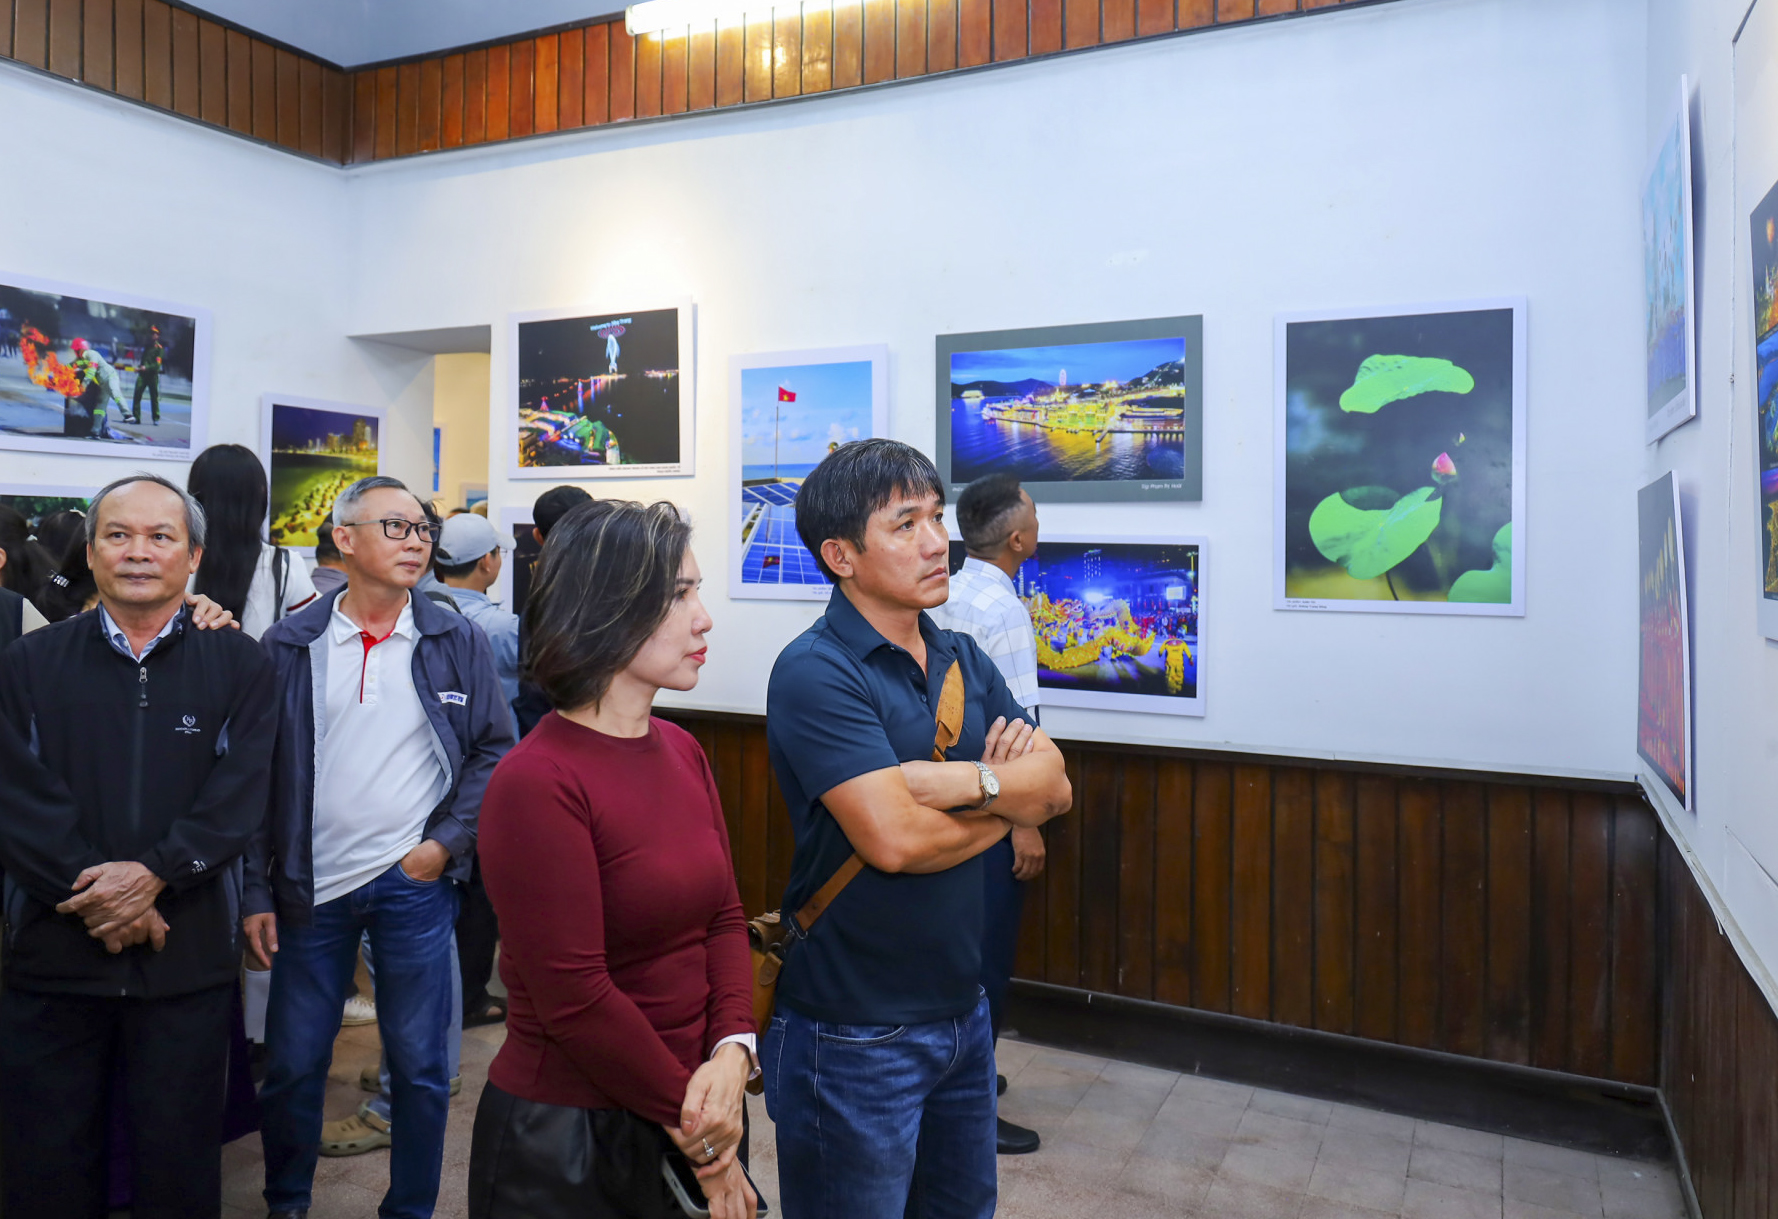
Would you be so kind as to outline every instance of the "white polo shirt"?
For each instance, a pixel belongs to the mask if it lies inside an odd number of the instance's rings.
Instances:
[[[390,635],[374,641],[335,605],[327,633],[311,653],[318,695],[325,688],[324,702],[318,697],[313,847],[314,899],[316,906],[350,893],[380,875],[422,841],[427,818],[447,792],[449,780],[420,696],[413,685],[412,664],[417,637],[410,598]]]

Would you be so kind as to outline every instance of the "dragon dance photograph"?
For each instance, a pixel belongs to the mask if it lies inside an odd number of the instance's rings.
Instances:
[[[1205,713],[1202,667],[1201,588],[1205,543],[1194,538],[1165,541],[1110,541],[1045,537],[1014,579],[1015,590],[1031,615],[1036,641],[1039,686],[1043,704],[1197,716]],[[961,542],[952,544],[952,567],[961,567],[963,553]]]
[[[517,464],[515,477],[545,477],[562,467],[575,467],[579,475],[633,475],[690,473],[689,390],[682,379],[681,308],[570,316],[543,315],[514,321]]]
[[[204,391],[208,320],[204,311],[141,301],[76,295],[45,283],[15,277],[0,279],[0,448],[83,453],[135,452],[143,456],[191,456],[205,441],[207,403]]]

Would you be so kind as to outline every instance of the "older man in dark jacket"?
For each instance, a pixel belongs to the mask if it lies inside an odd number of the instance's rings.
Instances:
[[[310,1204],[328,1066],[362,933],[368,932],[376,961],[379,1028],[393,1077],[390,1186],[379,1211],[387,1219],[424,1219],[432,1213],[439,1185],[449,1091],[447,1037],[454,972],[452,940],[458,901],[454,883],[470,876],[481,799],[494,766],[514,742],[511,719],[486,638],[473,623],[412,592],[428,567],[434,529],[417,499],[397,480],[377,476],[351,485],[335,502],[333,534],[348,574],[347,587],[271,627],[262,640],[276,668],[282,709],[267,827],[252,852],[246,900],[249,949],[273,971],[267,1026],[268,1069],[262,1094],[267,1203],[273,1216],[304,1216]]]
[[[214,1216],[220,1213],[220,1155],[229,1022],[241,952],[242,854],[264,817],[276,716],[271,666],[255,642],[236,631],[190,630],[185,586],[202,553],[203,511],[173,484],[138,475],[100,491],[88,516],[89,549],[100,607],[25,636],[0,655],[0,771],[7,776],[0,808],[0,853],[12,950],[0,995],[0,1166],[6,1219],[104,1214],[106,1126],[113,1062],[122,1059],[133,1144],[135,1216]]]

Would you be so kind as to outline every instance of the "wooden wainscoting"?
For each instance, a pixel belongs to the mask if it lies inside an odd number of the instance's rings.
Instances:
[[[1630,789],[1413,774],[1399,768],[1316,765],[1284,760],[1066,743],[1076,807],[1047,830],[1049,867],[1029,894],[1017,974],[1026,979],[1635,1085],[1656,1085],[1659,1042],[1660,827],[1653,811]],[[753,913],[779,905],[794,842],[767,756],[763,719],[670,711],[701,741],[712,763],[730,831],[743,903]]]
[[[1678,851],[1668,839],[1663,845],[1665,995],[1661,1087],[1701,1214],[1708,1219],[1771,1219],[1778,1214],[1778,1018],[1739,958]]]

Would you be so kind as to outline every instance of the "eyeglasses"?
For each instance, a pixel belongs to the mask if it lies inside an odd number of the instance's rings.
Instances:
[[[395,540],[403,540],[415,534],[428,543],[435,541],[440,531],[440,527],[429,522],[415,522],[399,518],[388,518],[378,521],[371,521],[344,523],[346,528],[381,524],[386,539]]]

